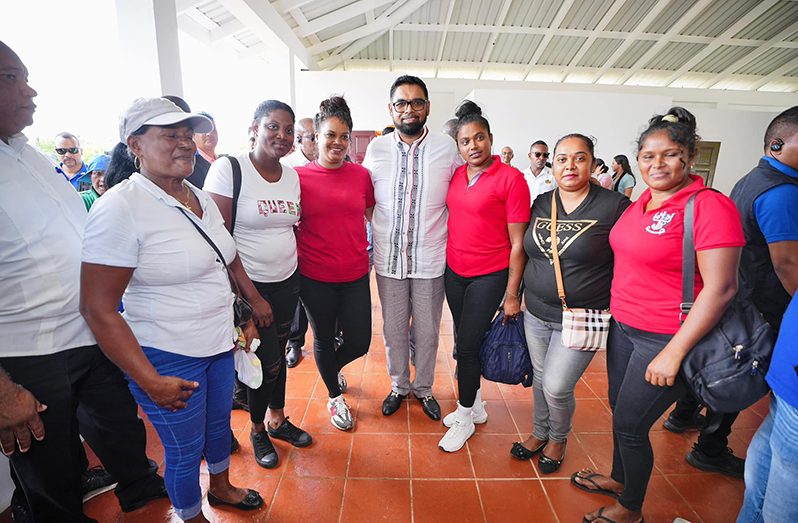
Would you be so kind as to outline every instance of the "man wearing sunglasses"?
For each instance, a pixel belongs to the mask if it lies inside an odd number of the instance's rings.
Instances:
[[[541,194],[551,191],[557,187],[551,168],[546,165],[549,158],[549,149],[546,143],[542,140],[538,140],[531,144],[528,155],[530,162],[529,168],[523,172],[525,178],[530,189],[531,201],[534,202],[535,198]]]
[[[87,167],[82,157],[82,150],[78,138],[70,132],[61,132],[55,138],[55,150],[58,162],[56,169],[77,191],[83,191],[90,190],[92,186],[90,176],[88,172]]]
[[[290,154],[283,158],[282,162],[286,165],[292,167],[298,167],[303,166],[317,159],[318,151],[317,145],[315,141],[315,132],[313,120],[310,118],[303,118],[296,122],[295,129],[295,144],[294,151]]]
[[[440,420],[441,410],[432,392],[444,292],[443,277],[444,272],[448,214],[445,203],[450,180],[461,161],[454,141],[443,134],[430,132],[426,125],[430,105],[427,87],[421,79],[413,76],[400,76],[392,85],[387,109],[396,131],[370,141],[363,163],[371,172],[376,202],[372,223],[374,250],[374,264],[384,323],[383,330],[387,360],[387,367],[392,383],[392,389],[382,404],[382,415],[390,416],[402,407],[403,401],[411,392],[420,401],[423,412],[433,420]],[[414,348],[415,380],[410,380],[411,342]]]

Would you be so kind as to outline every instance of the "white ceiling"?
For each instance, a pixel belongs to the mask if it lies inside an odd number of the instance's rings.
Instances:
[[[268,56],[278,38],[310,69],[333,70],[375,70],[409,72],[427,77],[520,80],[591,84],[702,88],[778,92],[798,92],[798,0],[276,0],[176,0],[179,28],[208,43],[233,47],[242,53]]]

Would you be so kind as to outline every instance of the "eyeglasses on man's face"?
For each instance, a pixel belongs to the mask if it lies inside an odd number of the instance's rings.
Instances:
[[[399,99],[392,103],[393,108],[398,112],[404,112],[409,105],[412,110],[420,110],[424,108],[428,102],[428,100],[421,98],[418,98],[410,100]]]
[[[55,148],[56,153],[59,155],[64,155],[68,153],[71,154],[78,154],[81,148],[77,147],[70,147],[68,148]]]

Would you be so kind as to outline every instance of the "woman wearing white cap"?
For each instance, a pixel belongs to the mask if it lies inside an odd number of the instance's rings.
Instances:
[[[232,350],[234,343],[232,296],[225,264],[253,308],[255,321],[262,321],[268,312],[265,303],[244,272],[233,241],[214,202],[208,196],[184,181],[193,171],[196,146],[192,140],[194,132],[209,132],[212,123],[204,116],[184,112],[167,99],[137,99],[125,113],[120,124],[120,137],[134,157],[138,171],[111,189],[94,205],[84,237],[81,291],[81,310],[104,352],[126,373],[131,391],[160,436],[165,452],[165,483],[177,515],[187,521],[204,521],[198,469],[204,456],[210,476],[209,504],[228,504],[244,510],[258,509],[264,502],[256,490],[232,487],[228,474],[230,459],[230,413],[234,371]],[[117,314],[117,306],[124,292],[125,315]],[[255,328],[251,321],[245,329],[250,340]]]

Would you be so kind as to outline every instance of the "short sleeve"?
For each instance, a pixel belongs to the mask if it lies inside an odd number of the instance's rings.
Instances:
[[[510,176],[512,177],[508,188],[507,197],[505,201],[505,209],[508,223],[521,223],[530,221],[531,198],[528,186],[523,176],[519,171],[514,171]]]
[[[95,202],[89,215],[85,229],[82,250],[82,262],[91,263],[116,267],[135,268],[138,264],[139,244],[135,229],[135,222],[123,194],[118,192],[109,192]]]
[[[740,217],[735,205],[731,199],[724,195],[714,191],[704,191],[696,197],[694,212],[695,251],[732,247],[741,247],[745,245],[745,240]]]
[[[619,192],[622,192],[629,188],[634,188],[636,184],[636,181],[633,175],[626,173],[622,178],[619,184]]]
[[[361,164],[364,167],[371,173],[373,170],[373,162],[374,164],[373,158],[375,146],[375,142],[373,139],[367,146],[366,152],[363,160]]]
[[[771,188],[755,199],[753,208],[757,223],[768,244],[783,241],[798,241],[798,185],[788,184],[783,184]]]
[[[231,162],[229,158],[219,158],[209,168],[202,190],[211,193],[217,194],[224,197],[233,198],[233,191],[232,168]]]
[[[619,199],[618,204],[616,210],[615,222],[617,222],[626,211],[632,204],[631,200],[625,196]]]

